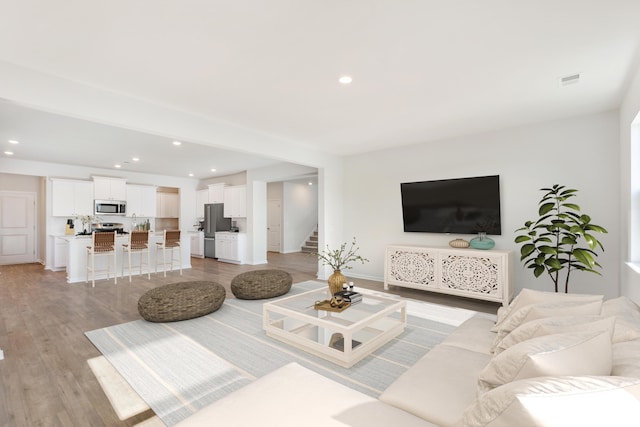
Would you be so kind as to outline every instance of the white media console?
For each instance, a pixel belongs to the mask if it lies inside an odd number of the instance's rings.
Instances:
[[[505,306],[509,304],[513,294],[512,251],[464,249],[400,245],[386,247],[384,289],[387,290],[390,285],[412,288],[490,301],[501,302]]]

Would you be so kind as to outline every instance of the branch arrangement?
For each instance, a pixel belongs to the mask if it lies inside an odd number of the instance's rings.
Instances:
[[[352,267],[348,265],[352,262],[358,261],[362,263],[369,262],[369,260],[357,254],[357,252],[360,248],[356,246],[356,238],[354,237],[349,247],[347,249],[347,243],[342,243],[338,249],[331,250],[328,245],[325,251],[316,253],[314,253],[323,264],[331,266],[334,271],[337,270],[351,269]]]

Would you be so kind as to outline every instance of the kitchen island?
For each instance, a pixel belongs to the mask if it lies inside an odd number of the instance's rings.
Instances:
[[[86,248],[91,245],[91,235],[63,236],[55,236],[56,239],[62,239],[68,242],[66,262],[67,283],[86,282]],[[154,274],[156,255],[158,258],[158,272],[162,272],[165,268],[162,264],[162,252],[157,250],[156,243],[163,241],[163,232],[151,232],[149,236],[150,261],[151,265],[146,266],[146,254],[143,255],[143,274],[147,274],[147,267]],[[118,234],[116,238],[116,274],[118,278],[122,277],[122,270],[123,254],[122,245],[129,242],[129,234]],[[185,233],[181,233],[182,269],[191,268],[190,259],[190,236]],[[106,256],[97,256],[96,261],[96,280],[107,278],[106,270],[107,262]],[[139,270],[140,255],[135,252],[132,256],[132,276],[138,274]],[[174,254],[174,270],[178,272],[179,256],[176,250]],[[124,277],[128,277],[128,258],[125,262]],[[113,281],[113,270],[109,279]],[[167,252],[168,263],[169,265],[169,252]],[[165,267],[169,271],[170,265]]]

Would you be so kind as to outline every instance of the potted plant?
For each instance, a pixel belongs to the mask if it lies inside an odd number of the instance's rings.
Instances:
[[[355,261],[363,263],[370,261],[357,254],[360,248],[356,246],[356,238],[354,237],[349,248],[346,242],[342,243],[338,249],[330,249],[328,245],[325,251],[314,253],[324,265],[328,265],[333,269],[333,273],[328,279],[328,283],[331,295],[341,291],[346,280],[345,276],[340,271],[352,268],[349,264]]]
[[[573,270],[585,271],[600,274],[595,268],[602,268],[596,261],[597,254],[595,250],[599,247],[604,252],[603,244],[595,237],[593,233],[607,233],[607,229],[592,223],[589,215],[579,213],[581,208],[576,204],[567,201],[576,196],[577,190],[556,184],[551,188],[541,188],[545,193],[539,203],[538,219],[533,221],[526,221],[523,227],[519,228],[516,232],[524,232],[515,238],[515,242],[523,245],[520,249],[521,259],[525,266],[532,269],[535,278],[547,273],[554,283],[556,293],[558,292],[561,272],[566,273],[564,280],[564,292],[567,293],[570,276]]]

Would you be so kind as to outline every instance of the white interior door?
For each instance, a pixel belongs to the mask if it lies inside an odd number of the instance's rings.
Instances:
[[[35,262],[35,194],[24,192],[12,192],[2,191],[0,194],[0,265],[27,263]]]
[[[271,199],[268,201],[267,222],[267,251],[280,252],[281,250],[281,231],[282,211],[281,200],[277,199]]]

